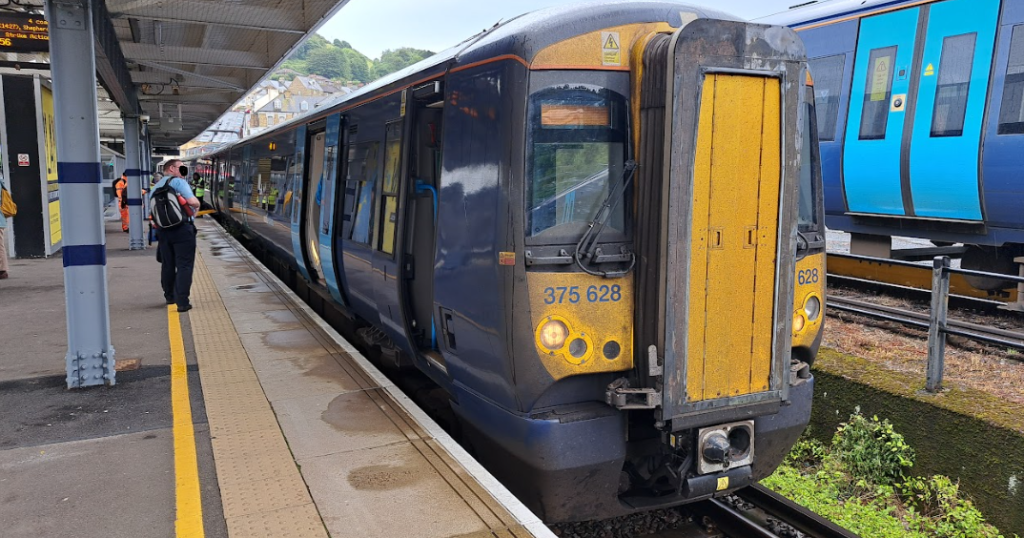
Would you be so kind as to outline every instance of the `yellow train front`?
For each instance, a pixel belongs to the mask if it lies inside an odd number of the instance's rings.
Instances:
[[[211,154],[214,199],[223,221],[241,228],[278,273],[317,309],[345,314],[325,316],[346,327],[390,367],[416,367],[447,391],[470,449],[516,495],[548,522],[603,518],[725,494],[772,473],[809,421],[813,382],[810,371],[823,324],[824,242],[813,93],[801,42],[786,28],[742,23],[726,15],[671,2],[609,2],[543,10],[508,21],[452,49],[292,121]]]
[[[588,519],[689,502],[733,491],[773,472],[809,421],[813,381],[809,369],[820,340],[823,316],[824,242],[812,87],[800,41],[789,30],[684,14],[680,25],[649,23],[612,25],[546,46],[532,59],[526,116],[524,241],[500,255],[520,268],[509,286],[516,393],[523,412],[513,414],[461,393],[455,408],[473,436],[478,457],[547,521]]]

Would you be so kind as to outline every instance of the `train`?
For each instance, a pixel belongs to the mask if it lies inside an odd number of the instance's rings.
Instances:
[[[892,235],[929,239],[940,247],[963,242],[962,266],[966,268],[1017,275],[1015,257],[1024,256],[1024,52],[1024,3],[1008,0],[839,0],[805,5],[757,21],[793,27],[806,45],[815,85],[825,196],[825,220],[827,227],[852,233],[853,251],[889,253]],[[971,278],[973,285],[991,290],[1012,286],[1011,281]]]
[[[772,473],[809,422],[814,380],[811,371],[824,324],[825,232],[813,89],[802,42],[789,28],[744,22],[725,14],[668,1],[614,1],[546,9],[504,22],[452,48],[328,103],[307,115],[217,150],[191,165],[209,173],[208,194],[223,224],[244,236],[272,270],[332,323],[342,326],[386,369],[419,371],[444,391],[467,446],[482,463],[547,523],[611,517],[725,495]]]

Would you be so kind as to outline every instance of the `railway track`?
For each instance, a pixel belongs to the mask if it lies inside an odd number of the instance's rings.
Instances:
[[[700,531],[689,528],[679,529],[676,534],[664,533],[656,535],[661,538],[689,538],[699,536],[724,536],[730,538],[859,538],[856,534],[837,525],[802,506],[760,485],[756,484],[736,492],[740,502],[732,503],[717,499],[704,501],[685,507],[702,523]]]
[[[828,253],[827,258],[828,277],[831,281],[857,287],[868,286],[884,287],[888,289],[921,294],[930,294],[932,283],[932,269],[930,265],[920,265],[897,260],[891,260],[846,254]],[[993,309],[998,306],[1018,301],[1017,291],[1013,289],[994,291],[979,290],[970,285],[962,275],[955,274],[950,277],[950,299],[981,309]]]
[[[866,301],[829,294],[826,301],[827,308],[893,322],[927,331],[930,325],[930,318],[928,314],[906,309],[880,305]],[[949,319],[946,323],[946,333],[988,344],[1024,351],[1024,333],[960,320]]]

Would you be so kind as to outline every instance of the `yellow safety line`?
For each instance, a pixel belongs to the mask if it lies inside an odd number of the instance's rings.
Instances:
[[[168,321],[171,358],[171,392],[173,423],[176,512],[175,528],[177,538],[203,538],[204,534],[195,440],[188,388],[187,369],[181,328],[179,316],[174,305],[168,305]]]

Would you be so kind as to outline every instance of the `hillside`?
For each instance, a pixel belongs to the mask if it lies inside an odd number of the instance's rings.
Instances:
[[[301,75],[315,74],[332,79],[352,83],[367,83],[404,68],[432,55],[431,51],[405,47],[394,50],[385,50],[379,59],[371,59],[351,47],[349,43],[336,39],[330,42],[319,34],[315,34],[284,62],[281,67]],[[271,78],[286,79],[291,78],[291,74],[279,70]]]

